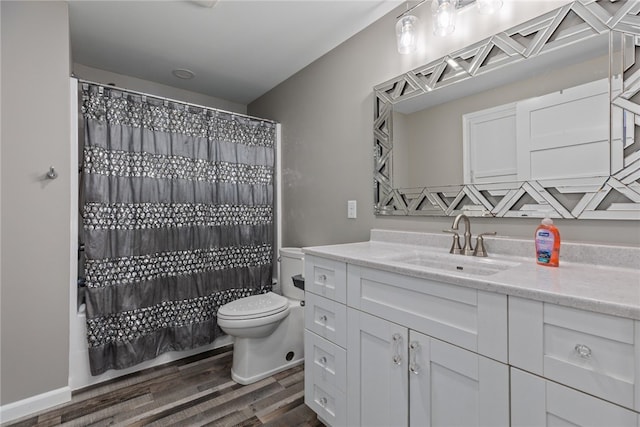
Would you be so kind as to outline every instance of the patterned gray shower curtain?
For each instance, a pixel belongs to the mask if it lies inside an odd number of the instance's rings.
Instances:
[[[82,113],[84,122],[82,231],[85,247],[87,334],[91,372],[97,375],[109,369],[123,369],[169,351],[190,349],[210,343],[222,333],[216,322],[217,309],[227,302],[245,296],[270,291],[272,284],[273,256],[274,162],[275,124],[259,119],[138,95],[107,87],[82,83]]]

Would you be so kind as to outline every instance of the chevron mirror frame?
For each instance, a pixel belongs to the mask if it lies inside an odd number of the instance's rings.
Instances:
[[[476,216],[497,217],[543,217],[548,214],[555,218],[580,219],[640,220],[640,102],[640,1],[578,0],[392,79],[374,87],[374,211],[376,215],[429,216],[454,216],[460,213]],[[393,116],[394,104],[428,93],[434,94],[446,87],[565,47],[590,39],[608,36],[610,49],[609,93],[610,97],[610,175],[590,178],[552,179],[482,184],[451,185],[434,187],[396,188],[393,181]],[[450,72],[452,62],[460,65],[465,72]],[[496,60],[487,61],[488,56],[497,50],[501,51]]]

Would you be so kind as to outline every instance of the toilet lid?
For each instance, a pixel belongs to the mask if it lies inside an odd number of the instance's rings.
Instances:
[[[257,318],[272,315],[284,311],[288,306],[288,300],[281,296],[272,292],[263,294],[255,295],[238,299],[223,305],[218,311],[218,317],[223,317],[229,319],[244,319]]]

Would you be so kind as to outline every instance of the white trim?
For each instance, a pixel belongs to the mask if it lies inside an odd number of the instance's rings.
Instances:
[[[277,260],[279,259],[279,253],[282,246],[282,229],[283,225],[282,218],[282,196],[283,192],[282,171],[282,125],[279,123],[276,124],[276,148],[275,175],[276,184],[275,189],[276,207],[275,205],[276,239],[276,252],[273,257]],[[278,283],[276,287],[281,290],[280,284],[279,269],[279,264],[277,261],[274,265],[277,276]]]
[[[74,333],[77,333],[76,328],[74,323],[77,322],[77,306],[78,252],[78,208],[79,203],[78,152],[78,81],[74,78],[70,78],[70,116],[70,169],[69,173],[70,179],[70,253],[69,314],[69,331],[70,335],[69,344],[69,370],[68,385],[71,385],[75,364],[72,354],[74,350]]]
[[[63,387],[58,389],[47,392],[14,402],[0,406],[0,419],[3,423],[15,420],[19,418],[45,410],[57,405],[71,401],[71,389],[68,387]]]
[[[277,228],[276,243],[279,250],[282,246],[282,191],[283,187],[282,176],[282,145],[281,141],[282,135],[282,125],[278,123],[276,126],[276,172],[276,201],[276,224]]]

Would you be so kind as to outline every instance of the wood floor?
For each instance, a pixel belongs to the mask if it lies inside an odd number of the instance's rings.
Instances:
[[[303,364],[250,385],[241,386],[231,380],[230,371],[232,356],[232,345],[223,348],[142,371],[75,392],[70,402],[41,413],[15,421],[6,426],[105,426],[109,425],[140,426],[324,426],[304,403],[303,386]]]

